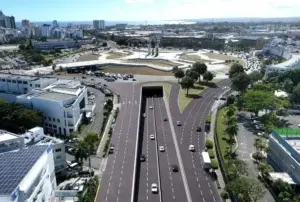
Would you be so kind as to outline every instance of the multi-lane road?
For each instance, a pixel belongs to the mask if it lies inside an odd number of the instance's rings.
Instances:
[[[180,113],[177,100],[179,87],[173,84],[169,104],[161,97],[149,97],[145,99],[145,110],[146,116],[141,123],[143,124],[142,131],[138,131],[139,126],[140,106],[140,92],[142,84],[120,83],[111,84],[109,87],[121,95],[120,111],[113,134],[112,140],[115,150],[113,154],[109,155],[105,173],[102,179],[99,194],[98,192],[97,202],[116,202],[120,201],[129,202],[134,198],[138,201],[163,202],[174,201],[183,202],[187,201],[200,202],[221,201],[214,182],[210,177],[210,175],[204,171],[201,154],[204,149],[205,132],[196,132],[196,128],[200,126],[204,129],[205,116],[209,113],[215,97],[220,95],[224,91],[222,87],[230,85],[228,81],[219,82],[219,88],[210,88],[204,91],[199,98],[192,101],[182,113]],[[146,161],[140,163],[139,158],[135,159],[135,155],[137,143],[137,134],[142,140],[139,145],[141,153],[145,155]],[[158,184],[158,193],[154,195],[151,191],[152,182]],[[173,172],[172,167],[173,163],[179,166],[179,172]],[[192,144],[195,146],[196,152],[190,152],[188,148]],[[183,126],[174,126],[170,122],[176,123],[179,119]],[[164,146],[165,152],[159,152],[159,146]],[[134,184],[134,180],[137,184],[137,191],[133,192]],[[155,140],[150,140],[150,134],[155,135]],[[135,174],[136,163],[139,164],[137,172]],[[170,109],[171,115],[167,113],[167,109]],[[182,175],[181,167],[185,174]],[[179,144],[179,152],[176,148]],[[168,120],[164,121],[165,116]]]

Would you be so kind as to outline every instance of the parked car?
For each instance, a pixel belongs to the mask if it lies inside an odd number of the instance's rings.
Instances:
[[[175,164],[173,164],[172,167],[172,171],[174,172],[178,172],[178,170],[179,170],[177,165]]]

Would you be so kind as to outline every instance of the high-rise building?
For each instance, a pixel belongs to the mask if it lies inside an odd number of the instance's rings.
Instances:
[[[23,28],[28,27],[29,27],[30,23],[30,21],[26,19],[23,19],[22,22],[22,26]]]
[[[104,20],[100,20],[100,23],[99,28],[103,30],[105,29],[105,21]]]
[[[41,28],[41,35],[45,37],[49,37],[51,33],[50,32],[50,26],[52,25],[47,24],[43,24]]]
[[[59,27],[58,21],[56,20],[54,20],[52,24],[53,28],[55,28]]]
[[[94,29],[100,29],[100,21],[99,20],[95,20],[94,19],[93,24]]]
[[[0,27],[9,28],[15,29],[16,28],[15,19],[13,16],[5,16],[1,10],[0,11]]]

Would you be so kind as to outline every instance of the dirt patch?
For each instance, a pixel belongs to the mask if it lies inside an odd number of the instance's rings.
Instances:
[[[83,55],[78,58],[77,61],[77,62],[86,61],[99,60],[97,59],[101,56],[100,55],[88,54],[87,55]]]
[[[113,73],[126,74],[133,73],[131,74],[148,75],[167,76],[171,76],[174,74],[171,72],[166,72],[150,68],[146,67],[141,67],[119,66],[104,66],[106,67],[101,67],[101,69],[100,71]]]
[[[196,61],[194,62],[198,61],[201,61],[201,57],[197,55],[182,55],[178,58],[185,60]]]
[[[136,63],[146,64],[155,65],[163,67],[170,67],[179,66],[182,64],[172,62],[167,60],[155,59],[129,59],[131,60],[127,60],[127,62]]]
[[[107,57],[105,58],[108,59],[119,59],[123,57],[131,55],[133,53],[128,52],[124,53],[125,52],[109,52]]]

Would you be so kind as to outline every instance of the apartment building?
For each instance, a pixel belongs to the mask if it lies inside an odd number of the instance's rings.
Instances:
[[[49,40],[44,42],[42,41],[36,41],[32,40],[32,44],[34,49],[40,50],[44,50],[61,49],[77,48],[79,47],[78,43],[74,40]]]
[[[272,133],[269,137],[269,149],[268,156],[267,160],[273,167],[277,172],[281,172],[286,173],[293,179],[295,183],[300,184],[300,153],[299,155],[300,149],[300,129],[280,129],[272,132]]]
[[[33,89],[39,89],[44,88],[57,81],[57,78],[48,78],[38,77],[22,76],[6,74],[0,74],[0,92],[3,93],[11,94],[15,94],[19,95],[20,94],[24,94],[32,92]]]
[[[43,112],[43,124],[45,131],[49,133],[53,133],[63,135],[68,135],[77,130],[81,121],[88,109],[90,109],[88,104],[87,93],[87,88],[78,81],[68,80],[60,80],[55,83],[51,85],[46,88],[39,90],[34,90],[34,92],[18,96],[16,102],[21,103],[34,109],[39,110]]]
[[[54,169],[54,165],[52,147],[51,145],[34,145],[36,146],[26,147],[21,149],[17,151],[1,153],[0,156],[0,165],[1,169],[0,176],[0,202],[16,202],[49,201],[54,192],[56,188],[56,179]]]

